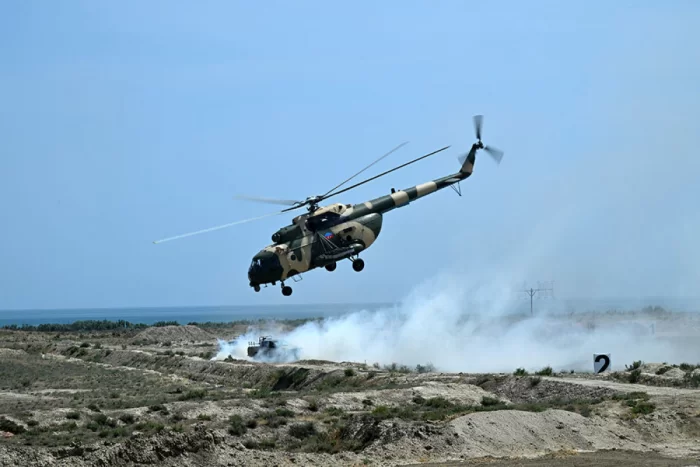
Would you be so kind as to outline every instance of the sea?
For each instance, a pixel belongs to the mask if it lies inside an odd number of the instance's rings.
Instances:
[[[124,320],[136,324],[151,324],[161,321],[176,321],[180,324],[256,320],[282,320],[335,317],[359,311],[373,311],[402,306],[398,303],[348,303],[344,304],[299,304],[162,307],[91,308],[77,309],[52,309],[0,310],[0,328],[7,325],[34,325],[50,323],[63,324],[83,320]],[[685,312],[700,312],[700,298],[670,298],[666,297],[604,299],[556,298],[533,299],[531,308],[530,298],[526,297],[517,303],[509,313],[537,313],[543,311],[550,313],[564,313],[620,311],[639,311],[649,307],[660,307],[668,311]]]
[[[293,304],[271,305],[192,306],[182,307],[150,307],[104,308],[20,310],[0,310],[0,328],[7,325],[66,324],[81,320],[106,320],[113,321],[124,320],[136,324],[151,324],[161,321],[176,321],[180,324],[214,322],[224,322],[254,320],[286,320],[338,316],[359,311],[373,311],[393,305],[384,303],[370,303],[366,304],[315,304],[301,305]]]

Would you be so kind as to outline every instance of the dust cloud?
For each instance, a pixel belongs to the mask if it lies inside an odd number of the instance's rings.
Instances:
[[[637,359],[647,362],[680,362],[697,360],[700,349],[697,338],[682,342],[664,337],[688,329],[687,324],[674,324],[667,315],[657,321],[644,316],[621,313],[567,314],[553,308],[548,309],[545,301],[538,303],[538,314],[522,313],[522,292],[498,284],[495,279],[470,282],[449,273],[421,284],[399,304],[376,311],[360,310],[337,317],[307,323],[289,332],[283,332],[272,323],[259,327],[251,327],[247,333],[231,343],[220,341],[220,350],[216,358],[247,358],[246,349],[249,341],[257,341],[259,335],[270,335],[299,350],[298,358],[386,365],[394,364],[410,366],[432,364],[437,370],[453,372],[513,372],[519,366],[533,372],[549,365],[556,371],[593,371],[593,353],[610,353],[612,370],[623,369]],[[697,316],[691,318],[698,326]]]

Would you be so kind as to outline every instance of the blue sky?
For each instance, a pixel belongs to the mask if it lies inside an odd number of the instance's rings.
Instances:
[[[700,5],[696,2],[534,2],[396,1],[331,4],[327,2],[22,2],[4,2],[0,7],[0,214],[0,309],[368,301],[399,300],[418,283],[445,271],[463,274],[466,283],[495,277],[507,283],[555,279],[560,296],[694,295],[700,279],[698,158],[700,109]],[[500,167],[481,156],[473,177],[462,185],[462,199],[448,189],[388,215],[378,242],[364,254],[366,269],[358,275],[347,264],[330,273],[323,270],[306,274],[289,299],[273,288],[255,295],[247,284],[246,271],[251,258],[291,216],[278,217],[154,246],[153,240],[271,212],[276,207],[231,199],[236,193],[292,199],[323,193],[402,141],[411,142],[363,174],[369,176],[449,144],[452,149],[333,199],[352,204],[451,173],[459,167],[456,156],[473,142],[472,114],[485,114],[483,140],[506,151]]]

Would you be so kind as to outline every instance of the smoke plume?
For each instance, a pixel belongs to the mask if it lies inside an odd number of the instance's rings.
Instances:
[[[298,358],[386,365],[394,364],[410,366],[432,364],[437,370],[455,372],[513,372],[519,366],[533,372],[549,365],[556,371],[592,371],[594,353],[611,354],[611,369],[623,369],[637,359],[649,362],[679,362],[696,360],[700,346],[695,339],[681,344],[663,337],[674,329],[667,315],[661,314],[658,319],[622,313],[568,314],[547,307],[547,302],[539,301],[537,315],[522,314],[522,292],[498,284],[495,280],[471,283],[453,275],[444,275],[421,284],[399,304],[376,311],[360,310],[337,317],[307,323],[289,332],[283,332],[272,323],[259,327],[251,327],[247,333],[231,343],[220,341],[220,350],[216,358],[247,358],[246,349],[249,341],[256,341],[259,335],[270,335],[283,341],[291,348],[298,348]]]

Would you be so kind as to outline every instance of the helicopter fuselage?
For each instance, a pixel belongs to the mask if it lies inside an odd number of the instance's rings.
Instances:
[[[392,193],[366,202],[353,205],[337,203],[321,207],[310,213],[295,217],[291,224],[278,230],[272,237],[273,244],[266,247],[254,256],[248,271],[249,284],[258,292],[263,284],[282,282],[289,278],[316,268],[324,267],[330,271],[334,270],[337,262],[344,259],[350,259],[356,272],[362,270],[364,263],[356,256],[376,242],[382,228],[383,215],[397,208],[405,206],[417,199],[445,188],[469,177],[472,173],[474,162],[474,154],[470,153],[459,172],[403,190],[392,190]],[[287,295],[291,294],[291,288],[283,288],[283,293]]]

